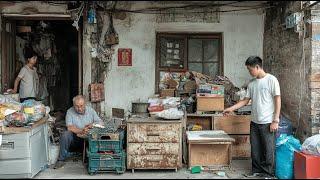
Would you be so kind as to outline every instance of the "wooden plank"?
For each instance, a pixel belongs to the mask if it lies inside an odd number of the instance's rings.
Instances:
[[[249,115],[231,115],[227,116],[215,116],[214,119],[214,130],[222,130],[229,134],[246,134],[244,135],[250,134],[250,128],[251,116]]]
[[[125,109],[116,108],[112,108],[112,117],[123,118],[124,118],[124,113],[125,115],[124,110]]]
[[[166,123],[164,124],[171,123],[181,123],[181,120],[168,120],[158,119],[155,117],[132,117],[128,119],[127,123],[155,123],[162,124]]]
[[[187,114],[187,117],[213,117],[213,114],[197,114],[193,113],[195,114]]]
[[[251,156],[251,150],[250,139],[250,135],[230,135],[231,137],[235,139],[235,141],[232,146],[232,157],[235,158],[250,158]]]
[[[227,134],[223,131],[219,130],[213,130],[211,131],[187,131],[187,138],[188,142],[204,142],[208,143],[213,142],[230,142],[231,145],[231,142],[234,142],[234,139],[232,138]]]
[[[230,165],[231,155],[229,149],[230,149],[232,145],[230,144],[199,144],[189,143],[189,164],[188,162],[189,167],[196,166],[196,165],[203,166],[210,166],[223,165],[227,166]]]

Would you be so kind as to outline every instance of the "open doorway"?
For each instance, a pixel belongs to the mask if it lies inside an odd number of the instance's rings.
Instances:
[[[10,26],[12,30],[9,29],[10,34],[10,38],[2,38],[2,47],[8,46],[12,48],[2,48],[2,74],[6,74],[6,77],[2,77],[2,92],[9,88],[13,88],[15,78],[18,74],[20,70],[25,64],[24,52],[30,48],[38,54],[38,58],[36,66],[40,81],[39,95],[38,100],[41,100],[45,105],[50,106],[51,111],[65,111],[72,106],[72,98],[80,92],[81,93],[82,79],[81,44],[81,30],[77,31],[75,27],[72,26],[72,20],[33,20],[29,19],[25,20],[17,19],[9,19],[4,26]],[[6,35],[2,33],[3,37]]]

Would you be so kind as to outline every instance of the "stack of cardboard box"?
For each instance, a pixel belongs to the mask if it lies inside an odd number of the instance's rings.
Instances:
[[[197,110],[198,112],[217,111],[223,111],[224,109],[224,86],[220,85],[210,84],[206,83],[208,84],[200,84],[197,90]]]

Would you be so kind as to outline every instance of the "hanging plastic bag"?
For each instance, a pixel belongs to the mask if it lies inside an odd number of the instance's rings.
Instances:
[[[294,151],[301,151],[301,145],[299,140],[295,138],[291,135],[288,136],[287,134],[281,134],[278,139],[277,137],[276,144],[276,169],[275,171],[277,178],[282,179],[292,179],[293,177],[293,171],[294,155]]]
[[[307,154],[313,155],[320,156],[320,134],[318,134],[313,136],[312,136],[306,139],[302,145],[302,151]]]

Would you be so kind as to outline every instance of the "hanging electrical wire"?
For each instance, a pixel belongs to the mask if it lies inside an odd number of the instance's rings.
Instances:
[[[234,5],[237,3],[242,2],[244,1],[237,1],[228,3],[220,4],[211,4],[213,3],[207,4],[195,4],[180,6],[156,7],[152,7],[140,9],[132,10],[115,8],[109,9],[103,8],[105,11],[110,12],[125,12],[130,13],[151,14],[172,14],[172,10],[171,9],[177,10],[182,9],[189,9],[188,13],[194,13],[194,14],[212,12],[227,12],[244,11],[258,9],[265,9],[274,7],[276,6],[271,6],[266,3],[262,3],[254,6]],[[213,8],[224,7],[222,6],[241,7],[249,7],[247,8],[224,10],[217,10],[219,9],[212,10],[208,10],[208,8]],[[200,8],[206,8],[200,11],[189,11],[193,9]],[[184,12],[175,11],[174,14],[183,14]]]
[[[276,6],[272,6],[264,7],[264,6],[262,7],[246,8],[242,9],[238,9],[222,10],[211,10],[195,11],[188,11],[188,13],[192,13],[196,14],[201,13],[207,13],[208,11],[213,13],[216,12],[228,12],[245,11],[259,9],[266,9],[271,8]],[[115,9],[115,10],[111,12],[123,12],[132,13],[149,14],[172,14],[172,12],[153,12],[141,11],[129,10],[119,9]],[[186,12],[180,12],[176,11],[178,12],[174,12],[174,14],[183,14]]]

